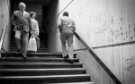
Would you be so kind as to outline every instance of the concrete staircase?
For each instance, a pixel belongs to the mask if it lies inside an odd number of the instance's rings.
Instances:
[[[61,53],[47,53],[47,49],[45,48],[40,48],[36,54],[32,53],[28,54],[28,58],[24,60],[19,54],[16,54],[15,49],[16,51],[15,47],[12,46],[10,51],[7,53],[2,53],[2,59],[0,59],[0,83],[3,84],[49,84],[47,83],[54,84],[96,84],[92,82],[90,82],[90,75],[86,73],[86,71],[83,67],[82,65],[77,58],[74,59],[75,63],[73,64],[66,62],[62,57]]]

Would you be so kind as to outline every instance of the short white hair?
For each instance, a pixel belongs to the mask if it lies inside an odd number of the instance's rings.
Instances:
[[[25,8],[26,8],[26,4],[24,2],[20,2],[19,5],[19,7],[22,6]]]

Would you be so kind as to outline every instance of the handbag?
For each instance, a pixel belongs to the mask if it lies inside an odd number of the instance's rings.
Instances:
[[[15,33],[15,38],[20,39],[21,39],[21,31],[16,30]]]
[[[36,52],[37,51],[37,47],[36,38],[34,37],[30,37],[30,39],[28,45],[28,51],[35,51]]]

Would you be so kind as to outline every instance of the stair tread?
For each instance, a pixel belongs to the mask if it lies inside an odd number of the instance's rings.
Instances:
[[[70,83],[50,83],[53,84],[97,84],[94,82],[72,82]]]
[[[43,76],[0,76],[0,79],[39,79],[52,78],[57,78],[70,77],[85,77],[83,76],[87,77],[85,76],[89,77],[89,74],[76,74],[74,75],[57,75]]]
[[[62,58],[62,54],[60,53],[54,53],[42,52],[39,52],[35,53],[29,53],[28,52],[27,57],[53,57]],[[2,53],[2,56],[5,57],[22,57],[21,54],[17,54],[16,52],[10,52],[12,53],[9,52],[7,53]]]
[[[9,46],[11,47],[8,49],[12,49],[17,50],[17,48],[13,46]],[[40,48],[37,50],[48,50],[48,48]]]
[[[67,62],[61,63],[55,62],[57,63],[51,62],[46,62],[48,63],[44,62],[0,62],[0,65],[43,65],[41,64],[46,65],[80,65],[82,63],[74,63],[72,64]]]
[[[9,52],[16,52],[18,50],[13,48],[12,47],[12,50],[10,47]],[[47,49],[38,49],[40,50],[36,50],[39,51],[50,51]],[[29,51],[28,50],[28,52],[29,52]]]
[[[31,53],[34,54],[42,54],[55,55],[61,55],[61,53],[55,53],[43,52],[37,52],[35,53]],[[5,54],[16,54],[16,51],[10,51]],[[4,54],[4,53],[3,52],[3,54]]]
[[[44,62],[48,63],[51,62],[56,63],[57,62],[62,63],[66,62],[64,59],[64,58],[48,57],[29,57],[25,60],[21,57],[2,57],[4,58],[0,59],[1,62]],[[76,58],[75,57],[74,62],[79,62],[79,60],[80,59]]]
[[[28,57],[27,60],[64,60],[64,58],[60,58],[50,57],[46,58],[48,57]],[[0,60],[10,59],[13,60],[23,60],[22,57],[3,57],[5,58],[1,58]],[[80,60],[78,58],[74,58],[74,60]]]
[[[60,68],[50,69],[52,68],[48,69],[50,68],[46,69],[40,69],[42,68],[38,69],[0,69],[0,72],[5,72],[10,71],[14,72],[19,71],[59,71],[57,70],[61,71],[65,71],[64,70],[68,71],[72,70],[76,71],[77,70],[86,70],[82,68]]]
[[[18,49],[14,46],[10,46],[10,49]],[[48,48],[43,48],[45,47],[41,48],[43,47],[39,48],[39,49],[43,49],[48,50]]]

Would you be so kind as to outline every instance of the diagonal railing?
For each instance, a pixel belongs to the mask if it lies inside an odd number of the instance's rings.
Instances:
[[[74,34],[77,39],[86,47],[82,49],[77,49],[80,51],[84,49],[89,51],[89,53],[91,53],[93,57],[96,61],[103,69],[111,78],[115,83],[116,84],[123,84],[121,82],[112,72],[104,63],[96,54],[92,49],[93,48],[90,48],[86,42],[80,37],[78,33],[75,32]]]
[[[64,10],[65,12],[65,8],[66,9],[72,4],[74,0],[71,0],[65,7],[64,6],[62,10],[59,11],[61,12],[58,12],[57,16],[59,16]]]

